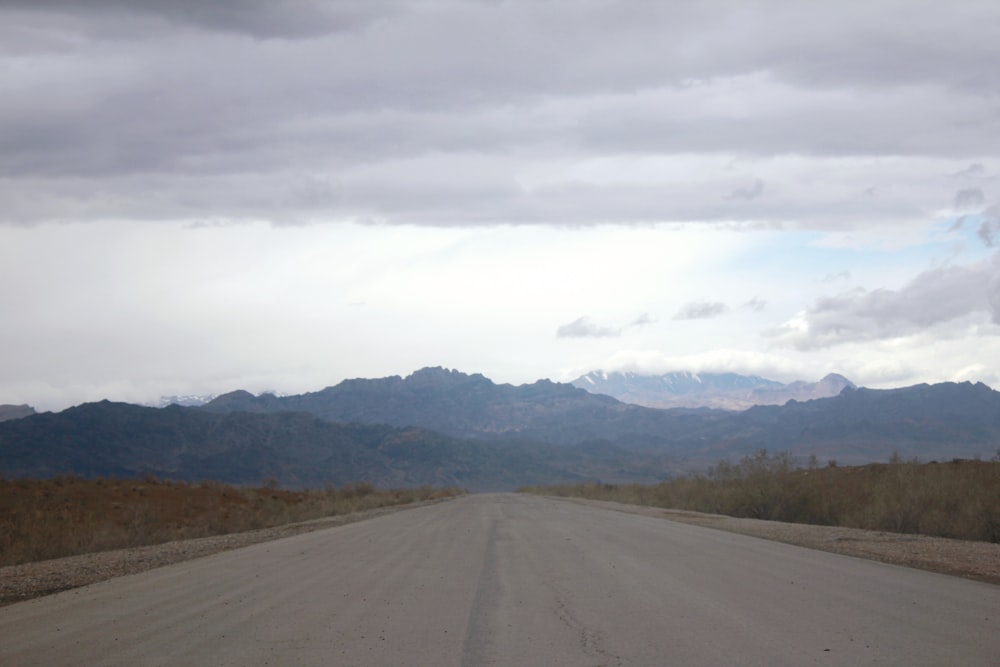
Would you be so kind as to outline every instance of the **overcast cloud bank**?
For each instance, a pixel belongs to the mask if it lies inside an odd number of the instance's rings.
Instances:
[[[9,317],[0,337],[0,402],[52,405],[103,397],[141,398],[234,389],[310,390],[348,377],[396,374],[439,363],[507,381],[571,378],[596,368],[748,371],[777,379],[815,379],[834,371],[870,386],[951,379],[999,380],[1000,276],[992,251],[1000,242],[1000,39],[1000,4],[981,1],[792,3],[778,1],[663,3],[581,0],[572,2],[247,0],[243,2],[8,0],[0,5],[0,304]]]
[[[279,224],[324,221],[374,221],[444,225],[515,223],[591,224],[600,222],[763,221],[829,229],[914,223],[915,215],[931,219],[950,206],[975,213],[993,200],[1000,141],[995,107],[1000,49],[994,33],[1000,10],[988,2],[950,3],[947,12],[931,4],[854,2],[810,6],[779,2],[629,3],[588,0],[573,3],[501,2],[240,2],[65,2],[42,0],[4,3],[0,81],[4,94],[0,189],[6,222],[103,219],[268,220]]]

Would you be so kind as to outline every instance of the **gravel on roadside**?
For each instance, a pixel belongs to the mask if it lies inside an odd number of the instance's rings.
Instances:
[[[245,532],[169,542],[155,545],[99,552],[10,566],[0,567],[0,606],[79,587],[116,577],[133,574],[182,561],[263,542],[368,519],[385,514],[442,501],[435,500],[392,506]]]

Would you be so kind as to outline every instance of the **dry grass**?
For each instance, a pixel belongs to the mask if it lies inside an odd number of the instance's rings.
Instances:
[[[213,482],[194,484],[162,481],[151,477],[140,480],[101,479],[91,480],[64,476],[49,480],[0,480],[0,566],[10,565],[99,551],[157,544],[169,541],[233,533],[319,518],[457,495],[464,490],[424,488],[380,491],[368,484],[308,491],[289,491],[270,486],[256,488],[231,486]]]
[[[584,484],[547,487],[527,487],[523,491],[552,495],[571,496],[776,521],[847,527],[999,543],[1000,539],[1000,462],[958,460],[947,463],[904,461],[895,456],[890,463],[851,467],[794,467],[790,456],[783,454],[772,456],[762,451],[735,464],[724,461],[710,469],[707,475],[682,478],[650,486],[636,485]]]

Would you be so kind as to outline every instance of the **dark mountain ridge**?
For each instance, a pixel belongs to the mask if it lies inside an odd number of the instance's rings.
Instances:
[[[384,487],[403,487],[424,485],[463,486],[477,491],[513,489],[524,483],[547,483],[600,477],[652,482],[660,479],[649,468],[650,456],[607,448],[594,452],[585,447],[569,452],[566,447],[519,441],[495,443],[459,439],[415,427],[336,423],[302,412],[212,412],[174,405],[161,409],[103,401],[76,406],[59,413],[44,413],[0,424],[0,473],[8,477],[46,478],[61,475],[135,477],[149,474],[181,481],[214,480],[238,484],[259,484],[271,478],[289,488],[318,487],[364,481]]]
[[[983,384],[947,383],[884,390],[858,389],[839,375],[826,378],[833,386],[847,382],[837,396],[751,408],[742,412],[705,409],[656,409],[622,403],[614,398],[546,380],[523,386],[498,385],[482,376],[435,368],[418,371],[405,379],[398,376],[376,380],[350,380],[314,393],[278,398],[268,395],[255,397],[244,392],[227,395],[203,407],[208,410],[247,409],[266,411],[297,408],[327,419],[417,426],[464,438],[487,439],[519,438],[568,445],[589,442],[671,458],[671,470],[696,468],[724,457],[739,456],[762,448],[837,459],[847,464],[885,460],[895,451],[907,456],[942,458],[992,456],[1000,442],[1000,394]]]
[[[810,455],[852,464],[886,460],[894,451],[904,456],[932,459],[991,457],[1000,445],[1000,394],[984,384],[960,383],[922,384],[898,389],[882,390],[846,388],[836,397],[799,402],[791,401],[783,406],[758,406],[732,416],[702,431],[698,436],[707,444],[699,449],[689,440],[687,449],[693,454],[698,450],[704,459],[713,451],[729,456],[748,453],[763,448],[773,451],[788,451],[801,456]]]
[[[334,466],[346,481],[364,474],[382,477],[385,471],[364,445],[371,431],[352,432],[309,415],[287,413],[279,415],[209,414],[175,406],[160,409],[104,401],[77,406],[58,413],[47,413],[0,425],[0,468],[8,476],[44,477],[70,472],[87,477],[153,475],[188,481],[206,479],[242,483],[280,476],[283,466],[295,467],[299,460],[319,457]],[[276,433],[301,435],[295,446],[281,446],[273,440]],[[293,485],[314,480],[299,479],[300,470],[287,479]]]
[[[250,412],[302,411],[332,421],[416,426],[463,438],[517,437],[569,444],[618,432],[617,423],[623,419],[660,418],[660,412],[622,403],[610,397],[594,395],[569,385],[543,380],[520,386],[497,384],[479,374],[471,375],[441,368],[424,368],[405,378],[394,376],[378,379],[352,379],[316,392],[278,398],[270,394],[255,396],[243,391],[225,394],[202,406],[203,410],[217,412],[240,410]],[[600,422],[611,422],[611,428]]]
[[[511,489],[524,484],[597,480],[650,482],[684,472],[700,471],[724,458],[737,458],[763,448],[852,465],[887,460],[894,453],[923,460],[992,457],[1000,444],[1000,394],[983,384],[947,383],[888,390],[846,388],[837,396],[733,412],[705,409],[658,410],[629,404],[546,380],[520,386],[497,384],[482,376],[435,368],[418,371],[410,376],[346,381],[323,390],[296,396],[253,395],[243,390],[226,394],[199,408],[174,406],[158,409],[104,401],[0,423],[0,474],[43,477],[64,474],[133,476],[148,473],[180,480],[216,479],[235,483],[258,483],[271,477],[290,487],[368,481],[385,486],[456,484],[475,490]]]

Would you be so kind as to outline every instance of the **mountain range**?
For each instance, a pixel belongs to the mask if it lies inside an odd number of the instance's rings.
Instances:
[[[214,412],[176,405],[161,409],[107,401],[79,405],[59,413],[44,413],[0,423],[0,473],[10,478],[45,478],[61,475],[136,477],[149,475],[183,481],[214,480],[237,484],[259,484],[272,479],[289,488],[318,487],[364,481],[385,487],[461,485],[477,491],[511,489],[526,483],[548,483],[554,480],[585,480],[597,475],[611,478],[656,480],[656,475],[643,469],[653,457],[646,454],[622,452],[613,447],[594,451],[584,445],[578,450],[546,444],[516,441],[490,442],[464,440],[414,427],[330,422],[304,412],[251,413],[247,412]],[[617,473],[623,462],[630,462],[635,470]]]
[[[786,384],[758,377],[729,373],[705,373],[675,372],[659,375],[649,375],[630,372],[614,372],[594,371],[576,379],[570,384],[593,393],[608,395],[624,402],[655,408],[702,407],[741,411],[757,405],[780,405],[792,400],[800,401],[837,396],[845,387],[855,387],[854,383],[839,374],[829,374],[815,383],[799,381]]]
[[[2,404],[0,407],[0,422],[14,419],[18,419],[35,414],[34,408],[28,405],[18,405]]]
[[[214,412],[307,412],[329,421],[386,424],[397,426],[417,426],[456,437],[493,440],[513,438],[567,444],[618,434],[624,424],[662,418],[660,412],[623,403],[610,397],[593,395],[571,386],[544,380],[518,386],[497,384],[480,374],[471,375],[441,368],[424,368],[405,378],[394,376],[377,379],[352,379],[316,392],[280,397],[270,394],[255,396],[243,390],[222,395],[202,406],[203,410]]]
[[[876,391],[846,385],[837,396],[754,407],[741,412],[702,408],[657,409],[627,403],[569,385],[544,380],[519,386],[495,383],[481,375],[428,367],[405,377],[348,380],[316,392],[287,396],[234,391],[198,407],[172,406],[160,409],[106,401],[0,422],[0,472],[8,476],[44,477],[61,474],[134,476],[149,473],[175,479],[258,483],[271,478],[286,486],[313,486],[366,480],[384,486],[457,483],[473,490],[511,489],[523,484],[589,480],[650,482],[686,472],[700,471],[724,458],[738,458],[762,448],[847,464],[886,460],[894,453],[926,460],[992,456],[1000,443],[1000,394],[983,384],[947,383]]]

